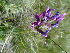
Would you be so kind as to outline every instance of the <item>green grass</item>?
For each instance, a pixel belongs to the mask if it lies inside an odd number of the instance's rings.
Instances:
[[[70,49],[69,51],[70,47],[70,14],[69,16],[70,12],[69,14],[70,10],[69,8],[70,6],[70,0],[11,0],[7,1],[8,2],[2,4],[1,2],[1,7],[2,5],[4,6],[4,10],[0,10],[3,12],[0,12],[1,14],[1,18],[5,18],[4,19],[0,19],[0,45],[4,45],[0,47],[0,50],[2,50],[2,53],[67,53],[65,52],[70,53]],[[48,32],[48,36],[51,36],[46,38],[41,36],[41,34],[37,33],[36,33],[33,31],[32,31],[30,27],[31,23],[35,21],[34,19],[34,15],[36,14],[40,14],[41,12],[45,10],[46,7],[50,7],[52,9],[56,9],[55,11],[51,11],[55,14],[56,11],[59,11],[61,14],[66,13],[68,14],[65,17],[64,15],[64,20],[61,21],[59,25],[59,28],[53,28],[50,32],[49,34]],[[10,20],[15,20],[13,21],[8,21]],[[11,5],[14,4],[13,6]]]

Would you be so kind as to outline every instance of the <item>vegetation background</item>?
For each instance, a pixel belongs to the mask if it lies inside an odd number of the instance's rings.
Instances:
[[[0,49],[1,53],[70,53],[70,0],[0,0]],[[56,11],[59,11],[61,14],[66,13],[68,14],[64,17],[64,20],[60,22],[59,27],[60,28],[53,28],[49,34],[48,32],[48,36],[50,36],[46,38],[41,36],[41,34],[33,32],[30,27],[31,23],[35,21],[34,16],[35,14],[39,14],[43,11],[44,11],[46,7],[50,7],[51,9],[55,9],[57,10],[53,11],[54,15]]]

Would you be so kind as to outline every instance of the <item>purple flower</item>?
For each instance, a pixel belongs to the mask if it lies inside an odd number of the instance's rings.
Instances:
[[[36,15],[38,14],[35,15],[36,21],[37,22],[31,23],[32,25],[31,24],[31,28],[33,31],[35,26],[36,28],[35,29],[40,33],[41,33],[43,37],[47,37],[47,33],[50,33],[48,32],[52,29],[50,28],[57,27],[58,27],[59,22],[64,19],[63,17],[67,14],[65,13],[61,15],[59,15],[61,14],[57,11],[55,15],[51,16],[52,14],[51,10],[52,11],[56,9],[49,9],[49,7],[46,7],[46,10],[41,13],[42,14]],[[43,31],[41,31],[43,30],[39,28],[42,26],[42,27],[47,29],[46,30],[45,32]],[[49,22],[52,21],[50,22],[56,21],[56,23],[52,24]],[[43,26],[44,26],[45,27],[43,27]]]

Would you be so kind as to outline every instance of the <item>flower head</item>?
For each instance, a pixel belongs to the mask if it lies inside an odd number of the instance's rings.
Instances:
[[[55,15],[52,15],[52,12],[50,12],[56,9],[51,9],[48,7],[45,8],[47,9],[40,14],[38,16],[37,14],[35,15],[36,21],[37,22],[31,23],[32,25],[31,24],[31,29],[34,30],[34,27],[38,32],[42,34],[43,37],[47,37],[47,33],[49,33],[51,29],[51,28],[55,27],[59,27],[58,26],[61,20],[65,19],[63,17],[67,14],[65,13],[61,15],[60,16],[60,12],[57,11]],[[41,25],[43,28],[45,24],[46,27],[45,30],[46,28],[45,33],[41,28],[40,30]],[[56,23],[52,24],[49,22],[53,22],[51,21],[56,21]],[[36,27],[37,28],[35,28],[35,27]]]

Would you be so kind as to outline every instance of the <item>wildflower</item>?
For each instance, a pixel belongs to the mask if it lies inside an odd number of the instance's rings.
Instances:
[[[42,34],[43,37],[47,37],[47,33],[49,33],[51,29],[51,28],[55,27],[59,27],[58,26],[61,20],[65,19],[63,17],[67,14],[65,13],[61,15],[60,16],[60,12],[57,11],[55,15],[52,16],[52,12],[50,12],[56,9],[49,9],[49,7],[46,7],[46,11],[43,11],[41,14],[37,15],[38,14],[35,15],[36,21],[37,22],[31,23],[32,25],[31,24],[31,28],[33,31],[35,26],[35,28],[38,32]],[[40,28],[41,26],[45,28],[46,29],[45,32],[41,29]],[[54,22],[52,21],[56,21],[56,23],[52,24],[49,22]],[[44,27],[45,24],[46,27]],[[41,17],[42,17],[42,18],[41,19]]]

